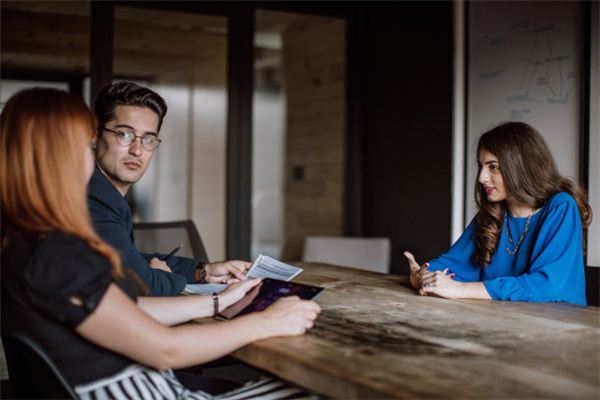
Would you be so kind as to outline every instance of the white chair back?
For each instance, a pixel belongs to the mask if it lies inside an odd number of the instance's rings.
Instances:
[[[306,236],[305,240],[302,261],[313,262],[320,262],[384,273],[389,273],[389,269],[391,248],[391,244],[389,238],[367,238],[345,237]]]

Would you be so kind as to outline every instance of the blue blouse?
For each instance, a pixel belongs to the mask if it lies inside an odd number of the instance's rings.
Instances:
[[[532,216],[527,233],[515,254],[511,256],[507,250],[507,225],[512,239],[508,247],[512,252],[525,228],[527,218],[515,218],[508,213],[504,221],[498,246],[488,265],[482,268],[471,261],[475,250],[475,219],[471,222],[463,234],[448,251],[430,262],[429,271],[449,269],[455,275],[456,280],[466,282],[482,281],[492,299],[537,302],[567,302],[586,306],[584,267],[582,249],[582,228],[580,215],[575,201],[570,194],[562,192],[556,194],[549,199],[545,206]]]

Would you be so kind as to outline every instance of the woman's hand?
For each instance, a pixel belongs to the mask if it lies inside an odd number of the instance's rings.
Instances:
[[[422,285],[418,293],[422,295],[433,294],[446,298],[464,298],[464,284],[452,279],[453,274],[448,275],[448,270],[447,268],[443,271],[425,272],[422,277]]]
[[[423,264],[422,266],[418,264],[411,252],[406,251],[402,254],[407,258],[409,265],[410,274],[409,278],[410,282],[414,289],[420,289],[422,286],[422,282],[423,274],[425,274],[429,265],[428,263]]]
[[[223,291],[219,293],[220,302],[220,306],[221,310],[226,308],[240,300],[244,295],[258,285],[262,280],[258,278],[255,278],[231,284]]]
[[[257,314],[262,320],[262,326],[266,329],[265,338],[275,336],[291,336],[300,335],[313,326],[314,322],[321,310],[319,305],[316,302],[308,300],[302,300],[297,296],[288,296],[278,300],[265,310]]]

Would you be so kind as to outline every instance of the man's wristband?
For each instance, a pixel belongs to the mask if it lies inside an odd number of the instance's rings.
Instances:
[[[198,283],[206,283],[206,263],[199,262],[196,267],[196,274],[195,272],[196,279]]]

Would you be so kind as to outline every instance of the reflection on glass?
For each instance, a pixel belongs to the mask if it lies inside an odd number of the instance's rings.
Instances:
[[[53,1],[33,2],[1,1],[0,26],[2,80],[0,84],[1,100],[2,105],[17,91],[33,86],[57,88],[63,90],[69,90],[72,83],[77,94],[81,86],[83,77],[89,74],[89,23],[90,7],[89,2],[57,2]]]
[[[160,136],[163,141],[145,175],[133,188],[134,218],[139,221],[166,221],[192,219],[196,225],[211,259],[224,259],[225,253],[225,154],[226,88],[226,19],[222,17],[130,7],[116,6],[115,10],[114,75],[121,80],[141,81],[161,95],[169,105]]]
[[[345,113],[345,21],[340,19],[258,10],[255,16],[255,81],[253,123],[252,257],[260,253],[289,260],[301,260],[303,238],[309,234],[338,236],[342,234],[342,209]]]

